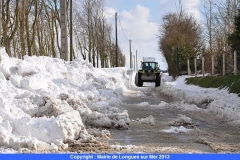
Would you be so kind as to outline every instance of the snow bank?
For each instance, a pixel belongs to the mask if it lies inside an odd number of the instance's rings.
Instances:
[[[193,123],[191,118],[186,116],[186,115],[179,114],[175,120],[169,123],[170,126],[183,126],[187,128],[193,128],[199,124],[195,124]]]
[[[178,127],[174,127],[172,125],[170,129],[161,130],[164,132],[169,133],[186,133],[191,131],[191,129],[188,129],[183,126]]]
[[[0,48],[0,83],[1,87],[0,94],[0,147],[2,151],[7,148],[11,148],[19,152],[25,149],[29,150],[49,152],[68,148],[68,144],[63,143],[67,140],[79,140],[90,139],[97,136],[104,137],[109,137],[110,133],[103,130],[86,129],[86,126],[90,126],[93,128],[109,128],[128,129],[129,120],[127,111],[121,111],[118,109],[120,101],[118,100],[122,93],[122,88],[126,88],[125,85],[129,80],[126,74],[126,68],[108,69],[94,69],[90,63],[80,60],[69,63],[60,59],[41,56],[42,57],[32,56],[33,57],[25,56],[23,60],[9,57],[4,48]]]
[[[185,82],[185,78],[190,77],[188,76],[182,76],[178,77],[175,81],[169,81],[169,76],[163,74],[162,79],[163,77],[163,82],[161,87],[159,90],[163,93],[167,95],[172,96],[179,99],[182,102],[174,104],[173,103],[173,107],[174,107],[185,110],[197,110],[201,111],[202,110],[210,111],[214,114],[213,115],[219,118],[221,118],[225,121],[232,124],[240,124],[240,96],[239,98],[237,94],[228,93],[227,89],[207,88],[203,88],[193,85],[186,85]]]
[[[145,124],[155,125],[155,121],[153,116],[151,114],[149,117],[143,118],[137,118],[136,120],[138,123]]]
[[[23,60],[9,57],[4,48],[0,48],[0,84],[1,88],[0,93],[0,152],[27,152],[32,151],[55,152],[69,148],[65,141],[72,140],[87,141],[94,138],[109,138],[110,134],[105,128],[127,129],[130,122],[128,112],[119,109],[121,94],[129,94],[133,93],[139,96],[143,94],[138,87],[134,87],[135,73],[125,68],[101,69],[96,69],[88,62],[81,60],[72,61],[71,63],[56,58],[31,56],[24,56]],[[235,94],[229,94],[227,90],[211,89],[207,89],[185,84],[185,80],[186,76],[179,77],[174,81],[170,76],[163,74],[161,86],[155,89],[164,94],[178,98],[181,101],[174,103],[167,103],[162,101],[157,105],[151,105],[147,102],[138,103],[139,106],[148,107],[158,107],[162,109],[172,107],[184,110],[201,111],[211,111],[213,115],[230,123],[240,124],[240,98]],[[174,133],[185,132],[192,131],[188,129],[197,124],[192,124],[191,118],[184,115],[180,115],[170,124],[171,128],[164,131]],[[140,123],[154,125],[154,118],[151,116],[137,120]]]

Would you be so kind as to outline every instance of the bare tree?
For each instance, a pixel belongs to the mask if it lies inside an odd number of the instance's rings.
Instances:
[[[26,12],[26,0],[21,0],[21,4],[20,13],[21,16],[19,17],[20,19],[20,27],[19,25],[20,33],[20,38],[21,48],[21,52],[23,56],[26,54],[26,43],[25,38],[26,40],[25,32],[26,34],[25,28],[26,28],[24,24],[26,20],[25,18]]]
[[[94,67],[99,67],[99,60],[102,67],[107,67],[112,66],[112,55],[113,57],[112,48],[112,28],[110,24],[109,24],[104,16],[104,12],[103,10],[104,6],[104,2],[100,0],[81,0],[78,4],[74,5],[74,10],[75,16],[74,23],[75,29],[74,27],[74,32],[77,37],[78,41],[78,46],[83,59],[87,60],[92,63]]]
[[[210,68],[211,62],[211,58],[214,63],[215,64],[213,69],[216,69],[217,74],[222,72],[223,60],[223,56],[227,55],[226,56],[227,66],[227,72],[231,72],[231,64],[230,62],[232,58],[231,55],[231,51],[232,52],[227,40],[228,35],[232,33],[234,28],[234,18],[236,14],[237,10],[237,0],[230,1],[228,0],[205,0],[203,6],[204,9],[203,14],[205,18],[205,20],[204,27],[207,32],[205,32],[204,36],[207,43],[205,53],[206,64],[206,68]],[[214,73],[214,71],[211,72]],[[214,56],[214,61],[213,59]]]
[[[60,44],[59,37],[60,21],[59,4],[58,0],[1,0],[0,3],[1,14],[0,19],[0,25],[1,45],[5,46],[8,54],[15,57],[22,58],[26,55],[33,56],[31,55],[44,56],[59,57],[61,49]],[[80,1],[73,1],[73,15],[75,15],[73,21],[73,30],[69,34],[70,37],[73,32],[73,35],[77,41],[76,43],[83,59],[87,60],[93,64],[93,66],[98,66],[98,62],[101,61],[101,67],[109,67],[111,63],[112,50],[111,52],[112,44],[112,29],[110,23],[109,25],[104,15],[104,1],[100,0],[82,0]],[[73,55],[77,54],[77,47]],[[74,44],[69,44],[72,49]],[[67,1],[68,7],[70,1]]]
[[[2,10],[2,27],[3,31],[2,35],[3,37],[2,42],[4,47],[5,46],[7,52],[11,57],[11,43],[14,38],[15,33],[17,32],[19,21],[19,1],[17,0],[16,1],[6,0],[7,1],[3,1]]]

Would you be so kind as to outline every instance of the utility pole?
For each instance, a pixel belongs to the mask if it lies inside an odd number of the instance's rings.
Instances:
[[[70,61],[74,60],[73,59],[73,41],[72,26],[72,0],[70,0],[70,24],[69,25],[70,29],[69,33],[70,31]]]
[[[214,55],[212,55],[212,75],[213,77],[215,73],[214,66],[215,66],[214,61]]]
[[[115,44],[116,50],[116,67],[118,67],[118,43],[117,30],[117,13],[115,13],[115,24],[116,38],[116,46]]]
[[[204,78],[205,76],[205,65],[204,62],[205,64],[204,56],[202,56],[202,73]]]
[[[137,50],[136,51],[136,71],[138,71],[138,57],[137,59],[138,55]]]
[[[2,37],[3,39],[2,34],[2,0],[0,0],[0,48],[2,45]]]
[[[105,33],[104,35],[105,30],[104,19],[102,18],[103,23],[102,26],[102,34],[103,34],[101,38],[102,38],[102,45],[101,48],[102,46],[101,50],[103,54],[105,51],[105,46],[104,48],[105,43],[104,39]],[[103,67],[105,66],[100,66]]]
[[[68,45],[67,28],[67,9],[66,0],[60,0],[60,10],[61,26],[61,51],[60,58],[64,60],[68,61]]]
[[[188,75],[191,75],[190,62],[188,58],[187,62],[188,70]]]
[[[131,45],[131,40],[129,40],[130,46],[130,69],[132,69],[132,58]]]
[[[237,75],[237,51],[235,49],[234,54],[234,75]]]
[[[225,76],[226,65],[225,62],[225,52],[223,50],[223,56],[222,54],[223,58],[223,76]]]
[[[195,77],[197,77],[197,57],[194,58],[194,63],[195,73]]]
[[[235,49],[234,54],[234,75],[237,75],[238,71],[237,70],[237,52]],[[240,0],[236,1],[238,2],[237,7],[237,13],[239,16],[240,12]]]
[[[98,59],[99,53],[99,51],[98,44],[97,45],[97,69],[99,65],[98,61],[99,57]],[[98,35],[97,36],[97,44],[98,42],[99,40]]]
[[[135,56],[133,54],[133,69],[135,72]]]

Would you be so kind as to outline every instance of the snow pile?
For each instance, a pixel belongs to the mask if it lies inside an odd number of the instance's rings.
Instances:
[[[170,127],[171,125],[170,129],[166,129],[162,130],[163,132],[170,133],[184,133],[189,132],[196,126],[193,123],[191,118],[186,116],[186,115],[179,114],[175,120],[169,123]]]
[[[138,106],[145,107],[147,107],[151,105],[147,102],[142,102],[138,104]]]
[[[187,128],[194,128],[194,123],[193,123],[191,118],[181,114],[180,113],[177,117],[177,119],[169,123],[169,125],[174,126],[183,126]]]
[[[128,82],[128,78],[125,74],[126,68],[111,69],[107,69],[108,74],[102,69],[94,69],[91,64],[84,61],[74,61],[70,63],[65,62],[60,59],[47,57],[24,56],[24,60],[9,57],[3,48],[0,49],[0,83],[1,87],[0,94],[0,146],[2,151],[8,147],[20,152],[24,148],[37,151],[57,151],[61,149],[65,149],[69,146],[63,142],[67,140],[78,140],[90,139],[95,136],[106,137],[110,137],[109,133],[103,130],[94,130],[86,129],[86,126],[111,128],[128,129],[129,120],[127,111],[121,111],[118,109],[119,99],[122,93],[122,89],[126,88],[124,83]]]
[[[151,115],[148,117],[139,119],[138,117],[136,120],[137,122],[142,124],[146,124],[155,125],[155,121],[153,116]]]
[[[185,78],[190,77],[188,76],[181,76],[176,79],[176,81],[166,81],[169,80],[169,76],[163,74],[162,79],[163,77],[163,82],[161,88],[162,93],[167,95],[170,96],[180,99],[180,101],[182,102],[173,104],[173,106],[179,109],[188,110],[197,110],[201,111],[202,110],[210,111],[214,114],[212,115],[221,118],[226,122],[233,124],[239,124],[240,122],[240,99],[237,94],[228,93],[227,89],[222,89],[220,90],[216,88],[202,88],[197,86],[191,85],[186,85],[185,82]]]
[[[119,150],[123,150],[124,149],[128,150],[132,149],[137,148],[136,146],[132,145],[124,145],[126,146],[118,145],[111,145],[112,148]]]
[[[123,111],[123,113],[119,113],[105,114],[100,113],[95,111],[88,115],[86,122],[89,125],[96,127],[114,128],[119,129],[128,129],[128,125],[130,121],[127,111]]]
[[[164,132],[169,133],[186,133],[191,131],[191,129],[188,129],[183,126],[178,127],[174,127],[172,125],[170,129],[161,130]]]
[[[98,139],[98,138],[109,139],[110,139],[111,135],[109,131],[105,129],[101,130],[98,128],[89,128],[87,129],[88,133],[92,135]]]
[[[165,108],[169,107],[169,104],[166,102],[165,101],[161,101],[158,105],[159,108]]]

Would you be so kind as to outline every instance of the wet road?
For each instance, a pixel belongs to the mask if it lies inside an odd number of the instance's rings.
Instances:
[[[201,153],[240,152],[240,128],[235,126],[231,126],[227,124],[224,124],[223,120],[215,118],[213,114],[207,110],[205,106],[198,106],[200,110],[186,110],[175,106],[181,103],[178,99],[166,96],[162,93],[161,87],[157,88],[150,86],[144,86],[146,87],[132,88],[134,90],[123,93],[121,108],[121,110],[127,110],[131,121],[129,125],[129,130],[110,130],[112,137],[109,143],[117,145],[134,146],[131,152],[142,152],[140,151],[159,153]],[[149,116],[153,116],[155,124],[150,124],[140,123],[138,120]],[[191,123],[185,122],[181,122],[177,119],[180,114],[191,119]],[[167,106],[165,107],[159,107],[159,105],[162,101],[166,102]]]

